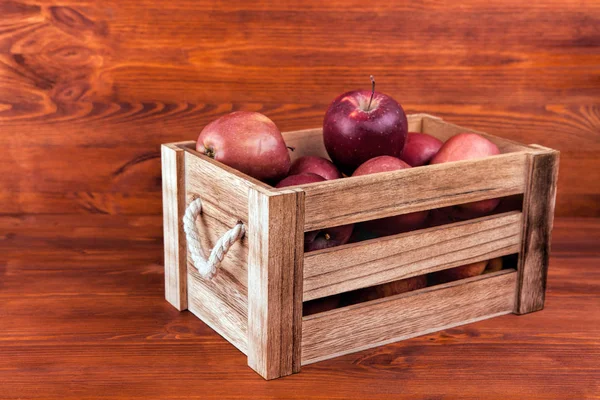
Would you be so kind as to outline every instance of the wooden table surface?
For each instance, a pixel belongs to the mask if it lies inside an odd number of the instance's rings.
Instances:
[[[300,374],[267,383],[246,366],[246,357],[188,312],[179,313],[163,299],[162,237],[160,216],[115,216],[94,214],[86,216],[0,216],[0,399],[83,399],[87,398],[236,399],[294,398],[301,399],[350,398],[362,399],[419,398],[579,399],[600,397],[600,219],[556,219],[545,311],[523,316],[508,315],[303,367]]]

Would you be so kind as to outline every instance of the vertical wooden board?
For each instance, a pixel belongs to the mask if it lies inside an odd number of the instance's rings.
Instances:
[[[542,310],[544,306],[547,272],[549,259],[556,193],[556,185],[558,176],[559,152],[550,149],[540,148],[539,152],[529,155],[531,165],[528,186],[525,194],[523,211],[524,227],[522,246],[518,269],[515,310],[516,315]]]
[[[302,268],[303,254],[300,246],[303,228],[301,213],[302,205],[298,208],[298,204],[302,194],[292,190],[283,191],[277,194],[266,193],[251,189],[249,195],[249,220],[247,233],[249,244],[248,271],[248,365],[266,379],[272,379],[299,371],[299,354],[300,338],[295,336],[302,331],[296,326],[301,323],[302,281]]]
[[[175,144],[161,146],[163,212],[165,287],[165,299],[180,311],[187,309],[187,255],[185,236],[183,229],[182,219],[185,208],[184,155],[184,151],[175,145]]]

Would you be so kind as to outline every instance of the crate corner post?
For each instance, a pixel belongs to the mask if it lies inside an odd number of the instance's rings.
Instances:
[[[248,365],[265,379],[269,380],[300,372],[301,357],[303,274],[304,192],[300,190],[265,191],[251,188],[249,195],[249,221],[247,233],[249,246],[248,267]]]
[[[522,246],[519,260],[514,314],[520,315],[542,310],[544,306],[547,275],[549,260],[556,194],[559,160],[559,152],[555,150],[536,145],[531,145],[531,150],[528,155],[529,162],[528,175],[528,181],[523,202],[523,225]]]
[[[187,252],[182,219],[185,209],[184,150],[175,144],[162,144],[161,151],[162,185],[163,207],[164,251],[164,259],[165,299],[180,311],[187,310]]]

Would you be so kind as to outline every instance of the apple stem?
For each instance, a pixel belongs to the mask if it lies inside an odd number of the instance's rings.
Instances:
[[[290,146],[286,146],[289,150],[293,152],[294,150],[295,152],[295,147]]]
[[[370,75],[370,79],[372,83],[372,91],[369,103],[367,109],[367,111],[370,111],[370,107],[374,96],[375,87],[375,83],[374,76],[372,75]]]

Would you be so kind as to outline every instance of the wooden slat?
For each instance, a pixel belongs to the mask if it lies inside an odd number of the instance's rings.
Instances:
[[[301,324],[303,240],[302,199],[303,192],[289,190],[273,194],[250,189],[249,200],[250,213],[247,234],[250,247],[248,261],[248,365],[266,379],[272,379],[298,372],[300,368],[300,341],[301,329],[296,326]]]
[[[304,263],[304,301],[419,275],[515,253],[520,251],[522,227],[522,212],[515,211],[417,231],[306,253]]]
[[[327,152],[324,145],[322,133],[322,128],[313,128],[315,129],[310,129],[287,132],[282,133],[284,137],[286,144],[295,149],[290,154],[292,161],[303,156],[309,155],[322,157],[329,159]],[[428,114],[413,114],[411,115],[407,115],[409,131],[421,132],[421,122],[423,117]]]
[[[432,135],[445,142],[447,140],[451,137],[459,133],[466,132],[476,133],[485,137],[497,145],[502,153],[525,151],[532,150],[529,146],[483,132],[467,128],[446,122],[439,118],[425,114],[424,113],[422,120],[422,132]]]
[[[163,197],[164,264],[165,299],[180,311],[187,309],[187,255],[185,236],[183,231],[182,218],[185,208],[184,155],[183,150],[174,145],[161,145],[161,152]]]
[[[539,146],[534,145],[539,151],[530,155],[531,170],[528,187],[525,195],[523,211],[524,217],[524,229],[521,256],[518,269],[517,298],[515,306],[515,313],[522,314],[541,310],[544,306],[547,272],[550,254],[551,236],[553,224],[559,161],[559,152]]]
[[[514,304],[514,290],[517,273],[513,270],[505,270],[489,274],[380,299],[303,318],[302,357],[303,365],[409,338],[512,312]]]
[[[483,159],[463,161],[433,165],[383,173],[309,184],[303,186],[306,196],[305,232],[317,229],[418,211],[437,208],[480,200],[517,194],[524,192],[526,181],[526,153],[515,153],[503,154]]]

